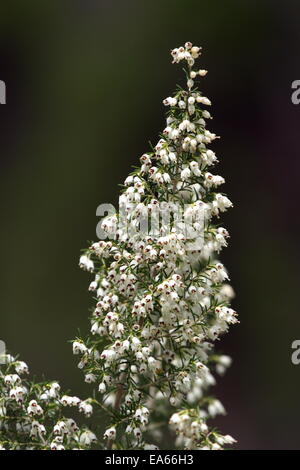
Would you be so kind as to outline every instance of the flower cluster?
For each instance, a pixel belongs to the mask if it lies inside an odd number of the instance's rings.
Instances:
[[[180,412],[173,414],[170,420],[170,424],[177,434],[177,445],[187,448],[196,448],[200,450],[221,450],[226,445],[233,445],[236,441],[229,435],[223,436],[213,431],[209,431],[206,423],[204,419],[192,410],[184,410]],[[199,442],[201,442],[201,446],[199,446]]]
[[[232,206],[231,200],[218,189],[224,182],[224,178],[211,172],[211,168],[218,162],[215,153],[206,147],[218,137],[205,126],[211,116],[206,107],[212,103],[195,87],[195,79],[206,76],[207,70],[195,68],[195,62],[202,50],[189,43],[172,51],[173,62],[186,61],[187,88],[178,87],[174,95],[162,101],[167,108],[166,126],[153,150],[140,156],[141,166],[126,178],[119,205],[125,210],[126,230],[120,223],[120,214],[115,214],[104,219],[102,227],[110,239],[93,243],[80,258],[80,266],[95,274],[89,288],[96,297],[96,304],[91,317],[91,335],[86,339],[77,339],[73,345],[74,354],[80,354],[79,368],[84,369],[86,382],[96,382],[103,405],[111,418],[111,425],[103,434],[108,447],[141,449],[155,446],[160,439],[160,424],[170,421],[171,435],[174,430],[177,434],[176,445],[189,449],[220,449],[234,442],[233,438],[210,431],[207,420],[225,412],[222,404],[208,395],[208,388],[215,383],[213,372],[223,373],[230,364],[230,357],[217,355],[214,350],[214,342],[227,332],[230,325],[237,322],[236,312],[229,305],[234,295],[226,269],[218,258],[220,251],[228,244],[229,232],[218,221],[219,215]],[[192,219],[196,212],[202,214],[202,243],[185,236],[173,219],[167,230],[163,223],[158,227],[156,235],[144,236],[136,230],[142,213],[152,217],[158,205],[165,204],[179,205],[199,233],[199,219]],[[114,231],[116,238],[109,237]]]
[[[36,383],[26,378],[29,372],[26,363],[18,360],[10,355],[6,355],[0,369],[0,450],[42,450],[87,449],[97,441],[95,434],[86,428],[80,429],[72,418],[64,416],[64,408],[68,406],[79,407],[88,415],[90,411],[87,404],[76,397],[61,396],[60,386],[57,382],[43,383]]]

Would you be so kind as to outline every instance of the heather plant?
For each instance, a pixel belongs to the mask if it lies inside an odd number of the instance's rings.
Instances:
[[[217,374],[222,375],[231,362],[230,357],[218,354],[215,344],[231,325],[237,323],[237,314],[229,305],[234,295],[226,269],[219,259],[220,252],[228,244],[229,232],[220,224],[220,215],[233,205],[219,188],[224,182],[224,177],[211,173],[218,160],[214,152],[207,147],[218,137],[205,127],[211,116],[207,109],[212,103],[198,88],[198,83],[208,72],[195,64],[201,53],[201,48],[188,43],[171,51],[174,63],[185,63],[186,87],[177,87],[174,94],[163,101],[167,109],[166,125],[155,146],[141,156],[139,165],[126,179],[121,191],[118,210],[113,210],[103,219],[97,232],[101,238],[84,251],[79,262],[80,266],[93,275],[89,287],[95,301],[92,311],[90,334],[73,340],[73,354],[81,356],[78,366],[84,373],[85,381],[95,388],[87,400],[62,394],[58,382],[39,383],[27,378],[28,366],[8,354],[0,367],[0,447],[4,449],[85,449],[91,447],[101,449],[146,449],[169,448],[211,450],[220,450],[236,442],[231,436],[222,434],[211,425],[211,419],[225,412],[223,404],[210,393]],[[88,419],[94,411],[95,422],[109,422],[103,437],[76,423],[67,411],[81,411]]]
[[[45,450],[86,449],[91,447],[97,440],[95,434],[85,426],[79,427],[73,418],[66,413],[68,408],[75,408],[89,416],[92,410],[89,400],[83,401],[75,396],[64,395],[58,382],[37,382],[28,377],[29,371],[26,363],[15,358],[9,354],[1,355],[0,370],[0,450]]]
[[[175,438],[174,446],[189,449],[220,449],[235,442],[231,436],[223,435],[208,425],[209,419],[225,412],[223,405],[209,393],[209,387],[215,383],[214,372],[223,373],[230,364],[230,357],[215,353],[214,343],[237,321],[236,312],[229,306],[234,293],[228,282],[228,272],[219,260],[219,253],[227,244],[229,233],[219,222],[219,215],[232,206],[231,201],[217,188],[224,183],[223,177],[211,173],[211,169],[217,162],[216,154],[207,146],[218,137],[206,128],[206,121],[212,118],[207,108],[212,102],[198,90],[198,81],[208,72],[195,66],[195,62],[201,54],[201,49],[187,42],[184,47],[173,49],[173,63],[185,62],[186,88],[177,87],[175,94],[162,101],[167,108],[166,125],[157,144],[140,158],[141,165],[126,178],[119,200],[119,210],[110,214],[102,221],[101,230],[106,237],[92,244],[80,258],[80,267],[95,274],[89,288],[95,297],[96,304],[91,316],[91,334],[85,339],[77,339],[73,344],[73,352],[81,356],[79,366],[84,370],[86,382],[97,384],[99,394],[97,399],[106,410],[111,422],[104,434],[107,448],[126,449],[153,449],[161,445],[167,422]]]

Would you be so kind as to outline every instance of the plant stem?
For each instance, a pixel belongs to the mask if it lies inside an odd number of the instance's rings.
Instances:
[[[120,381],[117,385],[116,400],[115,398],[114,410],[119,410],[123,396],[124,392],[123,383],[125,379],[126,375],[126,374],[124,371],[120,376]],[[107,444],[107,449],[110,450],[112,449],[113,441],[114,440],[110,439]]]

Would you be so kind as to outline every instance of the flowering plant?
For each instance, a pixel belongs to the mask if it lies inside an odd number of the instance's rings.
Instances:
[[[222,177],[211,173],[209,169],[218,162],[215,153],[207,147],[217,136],[206,128],[206,121],[212,118],[206,108],[212,103],[197,89],[196,80],[206,75],[207,71],[196,67],[195,62],[201,54],[201,49],[187,42],[184,47],[173,49],[173,63],[186,62],[187,88],[178,87],[174,95],[165,99],[163,103],[167,108],[167,124],[157,144],[140,158],[141,165],[126,178],[119,201],[119,212],[108,215],[101,223],[103,239],[92,244],[80,257],[80,266],[94,275],[89,287],[96,301],[91,317],[91,335],[73,340],[73,353],[80,356],[78,367],[84,371],[85,381],[97,385],[93,397],[83,401],[76,397],[62,396],[57,382],[38,384],[21,379],[20,375],[27,373],[27,365],[10,357],[0,374],[0,445],[4,448],[51,448],[56,449],[85,448],[96,442],[96,435],[85,428],[79,429],[73,419],[64,417],[65,406],[77,407],[88,417],[93,411],[105,412],[110,422],[98,447],[109,449],[157,449],[161,444],[163,433],[168,435],[170,446],[186,449],[222,449],[236,440],[209,427],[208,420],[225,411],[221,402],[209,394],[209,387],[215,384],[214,371],[222,375],[232,360],[227,356],[219,355],[214,351],[214,342],[228,330],[229,325],[237,322],[236,313],[229,305],[234,293],[228,282],[228,273],[218,258],[221,249],[227,246],[228,231],[219,224],[218,216],[232,206],[231,200],[216,189],[225,182]]]
[[[89,416],[91,409],[88,401],[82,401],[78,397],[62,395],[60,385],[56,382],[46,382],[38,383],[25,378],[29,373],[27,364],[7,354],[1,357],[0,376],[0,450],[38,450],[49,449],[53,450],[76,449],[87,449],[97,440],[95,434],[84,426],[80,429],[72,418],[65,416],[65,408],[70,407],[77,408]]]
[[[166,126],[156,146],[140,158],[141,166],[133,171],[126,180],[120,199],[120,212],[106,217],[101,225],[109,240],[93,243],[80,259],[80,267],[96,274],[88,289],[96,295],[96,305],[91,317],[91,335],[86,340],[78,339],[73,343],[74,353],[82,355],[79,365],[85,372],[85,381],[97,383],[103,404],[111,418],[111,425],[104,433],[107,448],[151,449],[160,443],[165,424],[169,421],[171,429],[177,434],[176,446],[189,449],[219,449],[235,441],[229,436],[223,436],[208,427],[207,419],[225,411],[222,404],[206,392],[215,382],[212,371],[223,373],[230,362],[230,357],[215,354],[212,343],[228,330],[228,326],[237,322],[236,312],[228,306],[234,292],[229,284],[227,271],[218,259],[219,252],[227,245],[228,231],[213,220],[232,205],[231,201],[216,189],[225,182],[221,176],[214,175],[208,170],[218,161],[215,153],[207,147],[217,136],[206,129],[206,120],[212,117],[205,108],[212,103],[195,87],[195,80],[206,75],[207,71],[195,68],[195,62],[202,50],[188,42],[184,46],[172,50],[173,63],[186,62],[187,90],[178,87],[174,95],[165,99],[163,103],[168,109]],[[143,221],[150,217],[152,225],[150,234],[142,230]],[[188,222],[189,232],[182,230],[182,218],[178,217],[179,211]]]

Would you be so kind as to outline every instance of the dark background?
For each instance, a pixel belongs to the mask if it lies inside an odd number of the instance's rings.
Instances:
[[[77,268],[79,252],[96,236],[96,207],[102,202],[117,202],[118,187],[141,154],[149,149],[147,142],[156,143],[158,132],[164,128],[164,109],[162,102],[184,78],[179,65],[171,65],[170,49],[190,40],[204,49],[201,66],[210,70],[204,82],[204,91],[213,100],[211,130],[223,137],[213,147],[221,160],[217,172],[226,177],[226,191],[236,206],[222,220],[231,233],[230,247],[223,252],[222,258],[229,270],[237,295],[233,307],[239,311],[241,324],[234,327],[217,348],[233,356],[234,362],[226,377],[219,379],[216,393],[224,402],[229,414],[217,421],[220,429],[237,437],[239,449],[300,449],[300,368],[291,364],[291,342],[300,338],[299,283],[299,139],[300,107],[291,103],[291,82],[300,78],[300,6],[297,0],[224,1],[114,0],[28,1],[2,1],[0,9],[0,78],[7,84],[7,105],[0,106],[1,206],[0,337],[12,352],[18,352],[35,374],[59,379],[76,394],[87,396],[89,391],[76,367],[68,341],[77,335],[78,327],[84,335],[89,329],[88,311],[93,301],[87,291],[89,276]]]

